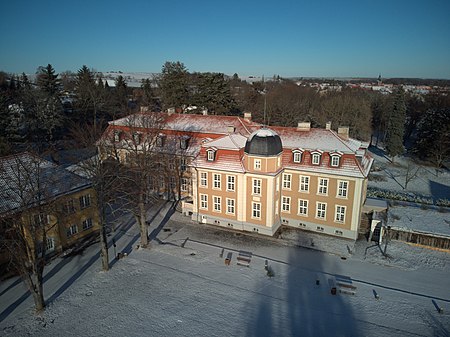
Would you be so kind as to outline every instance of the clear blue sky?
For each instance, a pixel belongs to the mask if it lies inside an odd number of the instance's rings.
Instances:
[[[0,0],[0,71],[35,73],[37,66],[51,64],[58,72],[79,69],[83,64],[100,71],[120,70],[130,72],[159,72],[165,61],[182,61],[190,71],[208,71],[270,77],[275,74],[285,76],[376,77],[380,73],[385,77],[411,77],[450,78],[450,0],[377,0],[311,0],[307,1],[263,0],[218,1],[174,0],[141,1],[55,0]]]

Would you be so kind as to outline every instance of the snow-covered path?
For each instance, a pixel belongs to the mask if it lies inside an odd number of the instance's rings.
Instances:
[[[57,287],[52,291],[46,288],[47,296],[54,298],[42,318],[37,319],[30,314],[32,304],[30,300],[24,302],[0,323],[1,334],[7,336],[20,336],[30,334],[34,336],[293,336],[448,336],[450,328],[448,280],[450,275],[447,268],[426,268],[419,265],[413,270],[375,264],[355,258],[342,259],[338,256],[302,248],[290,247],[272,241],[226,233],[203,226],[182,226],[170,220],[166,225],[171,231],[161,231],[150,249],[133,250],[129,256],[118,261],[108,273],[99,272],[100,267],[98,259],[67,286],[58,296],[53,296],[61,286],[67,283],[67,276],[79,273],[80,267],[90,261],[88,256],[69,262],[48,280]],[[355,295],[330,295],[329,280],[334,282],[351,283],[355,288]],[[137,229],[133,225],[118,241],[117,251],[125,249],[129,242],[135,240]],[[249,268],[236,265],[236,257],[241,250],[253,253]],[[1,295],[0,312],[4,312],[4,299],[20,295],[21,285],[17,285]],[[263,267],[266,259],[276,276],[268,278]],[[155,229],[164,219],[163,214],[155,218],[151,227]],[[446,310],[440,315],[432,303],[433,299]],[[233,256],[230,266],[225,266],[224,258],[230,252]],[[0,293],[9,285],[0,284]],[[381,298],[375,300],[374,289]]]

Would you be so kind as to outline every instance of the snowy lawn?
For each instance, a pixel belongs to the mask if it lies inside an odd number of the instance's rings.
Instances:
[[[450,329],[450,298],[448,294],[449,254],[427,250],[394,242],[387,249],[393,258],[387,260],[381,257],[379,250],[370,248],[366,253],[364,243],[357,243],[352,254],[344,260],[341,256],[307,249],[288,246],[282,241],[251,236],[239,235],[231,231],[220,231],[205,225],[185,225],[177,221],[169,221],[153,243],[151,249],[134,249],[130,255],[118,261],[108,273],[98,272],[98,265],[89,269],[60,296],[51,303],[42,316],[38,318],[30,314],[31,308],[16,315],[12,315],[0,323],[1,336],[266,336],[448,336]],[[238,266],[236,258],[241,250],[253,253],[249,267]],[[330,295],[330,282],[335,285],[340,283],[348,286],[340,289],[355,293]],[[274,277],[268,277],[264,268],[266,259],[274,273]],[[430,258],[428,264],[417,258],[419,251]],[[230,265],[226,266],[223,260],[229,253],[233,254]],[[432,301],[444,308],[444,313],[438,313]],[[182,219],[178,213],[172,219]]]

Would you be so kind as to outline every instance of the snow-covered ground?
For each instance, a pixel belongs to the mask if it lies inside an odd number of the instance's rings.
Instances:
[[[172,214],[170,221],[166,215],[170,210],[167,206],[152,219],[151,229],[153,239],[151,249],[136,249],[138,231],[126,214],[114,234],[119,250],[131,251],[129,255],[114,264],[109,272],[99,272],[100,263],[96,246],[90,247],[80,256],[65,260],[57,259],[48,267],[45,288],[48,307],[41,317],[32,316],[32,302],[29,297],[20,301],[25,291],[21,284],[12,279],[0,284],[0,335],[6,336],[283,336],[448,336],[450,332],[450,300],[448,285],[450,257],[448,253],[433,251],[392,241],[388,247],[389,259],[384,259],[377,247],[368,248],[366,242],[358,242],[344,258],[339,255],[290,246],[285,241],[244,235],[231,231],[220,230],[205,225],[191,224],[179,213]],[[339,293],[335,296],[330,294],[330,282],[351,285],[340,289],[354,291],[354,295]],[[238,266],[236,258],[240,251],[252,252],[250,267]],[[274,277],[268,277],[264,269],[266,259],[274,273]],[[223,259],[232,253],[231,265],[226,266]],[[445,310],[439,314],[432,301]]]
[[[372,188],[408,194],[411,196],[419,196],[421,200],[428,199],[430,202],[445,199],[450,200],[450,171],[446,169],[437,170],[430,166],[421,165],[404,156],[396,158],[394,164],[385,156],[382,150],[375,148],[371,148],[371,154],[374,158],[374,165],[369,180],[369,188]],[[446,207],[436,207],[425,204],[416,204],[392,201],[388,210],[388,225],[399,228],[416,231],[436,234],[450,236],[450,208]],[[415,176],[408,183],[405,190],[407,171],[411,175]]]
[[[370,148],[374,160],[374,164],[370,175],[376,179],[369,179],[369,187],[392,191],[407,192],[431,197],[435,200],[442,199],[450,199],[450,171],[446,169],[437,170],[430,166],[420,165],[414,162],[408,157],[396,157],[394,165],[385,155],[381,149]],[[405,189],[407,171],[409,166],[410,175],[416,173],[415,177],[407,184],[407,188]]]

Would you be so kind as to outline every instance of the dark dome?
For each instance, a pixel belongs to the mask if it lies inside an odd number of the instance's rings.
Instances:
[[[245,149],[245,153],[252,155],[265,156],[276,156],[282,152],[282,143],[280,138],[278,134],[272,130],[264,128],[259,130],[252,133],[246,142]]]

